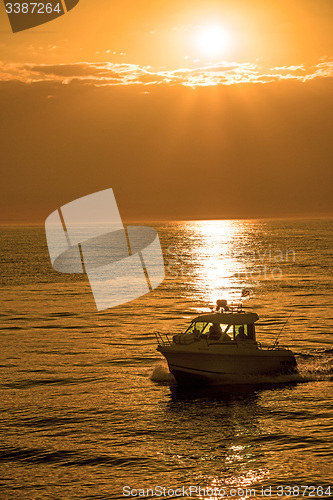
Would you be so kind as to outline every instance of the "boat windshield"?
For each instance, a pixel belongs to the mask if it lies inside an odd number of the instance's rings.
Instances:
[[[208,334],[209,332],[211,327],[213,327],[213,323],[209,322],[192,322],[191,324],[185,332],[185,333],[189,333]],[[232,326],[230,325],[217,325],[216,323],[216,326],[220,326],[222,331],[222,333],[226,333],[230,328],[232,332]]]
[[[233,325],[217,324],[209,322],[197,322],[193,321],[184,333],[197,335],[204,334],[210,334],[215,328],[221,334],[227,334],[234,340],[255,340],[255,324]]]

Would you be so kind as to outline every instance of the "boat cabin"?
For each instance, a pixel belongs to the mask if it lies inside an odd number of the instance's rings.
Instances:
[[[255,342],[255,322],[259,319],[258,315],[254,313],[238,312],[221,312],[219,313],[203,314],[194,319],[183,335],[188,334],[197,338],[204,338],[221,342],[237,341],[248,341]]]

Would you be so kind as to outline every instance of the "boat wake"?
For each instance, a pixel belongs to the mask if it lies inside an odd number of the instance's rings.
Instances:
[[[333,349],[327,349],[318,354],[312,355],[305,355],[301,354],[296,356],[298,364],[299,374],[301,377],[301,381],[305,382],[316,381],[333,381]]]
[[[174,377],[170,372],[167,363],[163,361],[160,362],[154,366],[153,370],[150,376],[150,380],[159,384],[160,385],[175,385],[176,381]]]

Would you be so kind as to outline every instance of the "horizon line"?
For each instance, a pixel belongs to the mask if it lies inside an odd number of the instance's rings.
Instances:
[[[333,214],[327,214],[329,215],[324,215],[282,216],[253,217],[234,217],[218,218],[214,217],[209,219],[205,218],[200,219],[196,218],[180,219],[154,219],[150,218],[134,219],[123,219],[123,224],[134,223],[175,223],[198,222],[228,221],[248,221],[281,220],[326,220],[333,219]],[[11,221],[7,220],[1,221],[0,219],[0,227],[9,226],[44,226],[45,221],[38,221],[34,220],[28,221]]]

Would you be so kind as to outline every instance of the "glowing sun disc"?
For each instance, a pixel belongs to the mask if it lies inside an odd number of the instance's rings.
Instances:
[[[197,46],[200,51],[205,55],[210,56],[216,56],[223,52],[228,48],[230,40],[229,35],[225,30],[219,27],[215,26],[209,26],[202,29],[199,33],[197,37]]]

